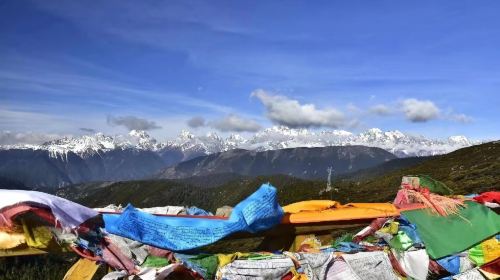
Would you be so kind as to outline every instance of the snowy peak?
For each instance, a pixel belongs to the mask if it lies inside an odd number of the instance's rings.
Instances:
[[[244,146],[249,141],[246,139],[238,134],[231,134],[225,141],[226,148],[229,150]]]
[[[344,137],[345,138],[353,136],[354,135],[350,132],[343,130],[334,130],[330,131],[321,131],[320,134],[323,135],[332,135],[340,137]]]
[[[132,130],[126,135],[107,136],[101,133],[76,137],[67,137],[45,143],[41,145],[7,146],[2,147],[2,149],[16,148],[35,149],[42,149],[47,150],[54,156],[71,152],[84,156],[116,149],[136,149],[154,151],[165,155],[170,151],[180,152],[184,155],[183,159],[236,149],[242,149],[262,151],[288,148],[307,147],[318,147],[359,145],[382,148],[395,154],[400,157],[413,156],[424,156],[441,154],[479,143],[470,140],[463,136],[452,136],[445,140],[431,139],[420,136],[405,134],[397,130],[391,131],[383,131],[377,128],[372,128],[364,132],[356,134],[343,130],[325,130],[317,132],[306,129],[295,129],[282,126],[275,126],[256,133],[252,137],[245,138],[238,134],[232,134],[225,139],[214,132],[197,136],[186,130],[181,131],[177,138],[166,142],[159,142],[144,131]]]
[[[129,132],[129,136],[136,137],[142,139],[149,139],[151,138],[149,134],[146,132],[142,130],[132,130]]]
[[[129,132],[129,136],[134,140],[138,142],[136,142],[136,147],[141,149],[148,150],[156,151],[162,148],[163,144],[158,143],[156,139],[152,138],[147,132],[140,130],[132,130]]]
[[[473,144],[469,139],[464,136],[450,136],[448,139],[448,141],[452,144],[467,146],[469,146]]]
[[[107,150],[111,150],[123,147],[125,143],[121,143],[117,142],[114,138],[110,136],[106,136],[101,133],[97,133],[94,135],[85,135],[80,137],[74,138],[70,137],[66,137],[52,141],[47,142],[39,146],[38,145],[38,149],[48,150],[50,154],[54,157],[58,155],[65,155],[70,151],[80,155],[86,155],[95,153],[100,151]]]
[[[277,135],[277,134],[285,136],[295,137],[303,135],[308,135],[312,133],[307,129],[303,128],[297,129],[291,128],[284,126],[273,126],[273,127],[265,129],[261,132],[256,133],[256,136]]]
[[[193,139],[196,137],[193,134],[186,130],[182,130],[178,137],[178,139],[187,140]]]
[[[384,141],[382,142],[391,141],[396,141],[399,139],[405,138],[407,136],[398,130],[392,131],[383,132],[383,131],[377,128],[372,128],[364,132],[359,135],[361,139],[365,140],[366,141]]]

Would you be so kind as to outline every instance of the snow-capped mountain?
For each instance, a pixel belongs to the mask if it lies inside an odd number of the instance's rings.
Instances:
[[[247,139],[239,135],[234,134],[224,139],[214,133],[204,136],[196,136],[184,130],[179,137],[169,142],[164,148],[169,147],[179,147],[181,150],[190,152],[195,150],[199,153],[209,154],[238,148],[252,150],[262,151],[288,148],[307,147],[321,147],[336,146],[359,145],[382,148],[393,153],[399,157],[436,155],[450,152],[454,150],[480,143],[472,141],[463,136],[453,136],[447,139],[429,139],[422,136],[416,136],[403,133],[399,131],[383,131],[377,128],[373,128],[359,134],[354,134],[350,132],[342,130],[327,130],[318,132],[305,129],[293,129],[281,126],[275,126],[256,133],[251,137]]]
[[[405,134],[397,130],[393,131],[383,131],[377,128],[373,128],[361,133],[357,134],[342,130],[335,130],[313,131],[306,129],[293,129],[282,126],[276,126],[261,131],[246,139],[237,133],[224,138],[213,132],[203,135],[195,135],[188,131],[184,130],[174,139],[163,142],[159,142],[144,131],[133,130],[127,135],[107,136],[101,133],[71,138],[67,137],[45,143],[41,145],[25,145],[5,146],[1,149],[23,149],[46,150],[54,157],[67,155],[69,151],[84,157],[99,153],[117,149],[133,149],[153,151],[160,154],[164,158],[176,153],[178,160],[173,161],[181,161],[196,157],[239,148],[250,150],[262,151],[302,147],[318,147],[360,145],[381,148],[393,153],[399,157],[436,155],[450,152],[454,150],[480,143],[468,139],[464,136],[452,136],[447,139],[430,139],[420,136]]]
[[[13,145],[0,147],[0,176],[19,181],[29,187],[50,188],[91,181],[130,180],[150,177],[165,169],[195,158],[222,152],[228,152],[214,156],[226,163],[229,155],[236,155],[235,159],[239,159],[239,155],[248,155],[243,151],[235,149],[250,150],[250,154],[264,154],[274,159],[275,155],[291,154],[291,158],[298,159],[300,152],[295,156],[294,150],[278,150],[288,148],[318,148],[338,146],[365,146],[383,149],[399,157],[436,155],[450,152],[457,149],[476,144],[463,136],[453,136],[447,139],[439,140],[405,134],[399,131],[383,131],[376,128],[357,134],[341,130],[312,131],[305,129],[293,129],[278,126],[266,129],[248,137],[234,134],[224,138],[214,132],[199,136],[183,130],[177,138],[164,142],[158,141],[145,132],[133,130],[128,134],[111,136],[100,133],[75,137],[66,137],[37,145]],[[248,157],[237,164],[230,164],[231,168],[248,165]],[[364,160],[354,166],[343,166],[350,170],[356,170]],[[365,151],[360,147],[352,147],[355,151]],[[304,172],[296,168],[294,175]],[[253,165],[256,168],[266,166],[262,164]],[[339,151],[348,150],[350,147],[345,147]],[[310,169],[305,176],[314,170]]]

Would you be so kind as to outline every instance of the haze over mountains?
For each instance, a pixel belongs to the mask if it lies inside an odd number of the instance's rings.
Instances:
[[[152,177],[159,173],[160,178],[181,178],[198,175],[233,172],[252,176],[277,173],[288,174],[304,178],[321,178],[327,167],[334,165],[334,172],[340,174],[374,166],[396,157],[423,156],[442,154],[477,143],[462,136],[454,136],[444,140],[429,139],[419,136],[406,135],[398,131],[384,132],[378,129],[371,129],[358,135],[342,130],[334,130],[317,132],[304,129],[292,129],[285,127],[273,127],[256,133],[247,139],[235,133],[224,139],[215,133],[209,133],[203,136],[196,136],[186,131],[182,132],[176,139],[164,142],[159,142],[143,131],[132,130],[129,135],[107,136],[101,133],[71,138],[64,138],[37,145],[13,145],[0,147],[0,176],[23,183],[27,186],[37,188],[54,188],[77,183],[96,181],[131,180]],[[196,163],[193,168],[185,168]]]

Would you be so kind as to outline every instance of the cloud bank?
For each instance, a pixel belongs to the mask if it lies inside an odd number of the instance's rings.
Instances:
[[[108,125],[115,126],[123,126],[127,128],[129,130],[146,130],[144,131],[162,128],[153,121],[151,121],[146,119],[133,116],[109,116],[108,115],[107,120]]]
[[[202,127],[206,125],[206,122],[204,118],[199,116],[195,116],[187,121],[187,125],[192,128],[197,128]]]
[[[406,119],[412,122],[426,122],[438,118],[440,110],[432,101],[426,100],[420,100],[412,98],[403,100],[402,105],[402,109],[405,115]]]
[[[206,121],[205,118],[198,116],[193,117],[187,121],[187,125],[192,128],[206,127],[210,127],[218,130],[222,132],[254,132],[259,131],[262,127],[260,124],[253,120],[241,117],[235,114],[230,114],[219,119],[215,119],[210,121]]]
[[[212,127],[220,131],[225,132],[254,132],[258,131],[262,128],[260,124],[253,120],[243,118],[233,114],[224,117],[220,119],[212,121],[208,124]]]
[[[261,89],[258,89],[251,93],[251,97],[257,98],[264,106],[266,110],[266,115],[273,123],[286,126],[291,128],[306,127],[324,127],[337,128],[345,124],[345,118],[343,113],[333,108],[325,109],[319,109],[313,104],[302,104],[298,101],[284,96],[271,94]]]
[[[379,105],[372,106],[369,111],[370,111],[370,113],[381,116],[386,116],[391,114],[392,112],[392,111],[388,106],[381,104],[377,104]]]
[[[473,121],[473,118],[464,114],[453,114],[455,115],[451,115],[450,119],[457,122],[465,124],[470,123]]]
[[[62,135],[56,134],[43,133],[27,132],[24,133],[7,131],[3,130],[5,131],[0,131],[0,145],[28,144],[40,144],[57,139],[64,137]]]

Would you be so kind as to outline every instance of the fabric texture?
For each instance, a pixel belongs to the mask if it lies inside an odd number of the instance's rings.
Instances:
[[[122,237],[111,234],[107,235],[107,239],[111,241],[125,256],[136,261],[138,265],[142,264],[148,255],[147,245],[145,245],[139,242]]]
[[[479,271],[478,269],[473,269],[468,271],[452,277],[452,279],[457,280],[483,280],[485,279]]]
[[[401,186],[405,187],[418,188],[428,188],[431,192],[443,195],[448,195],[453,194],[453,191],[442,182],[434,179],[427,175],[409,175],[404,177],[403,176]]]
[[[429,257],[427,253],[424,249],[419,250],[410,251],[402,252],[397,252],[395,249],[393,252],[398,262],[406,274],[416,280],[423,280],[427,279],[427,276],[429,268]]]
[[[217,274],[221,275],[221,279],[229,280],[256,279],[266,280],[269,279],[281,279],[294,265],[293,261],[287,257],[282,257],[265,260],[236,260],[220,268]]]
[[[413,246],[416,247],[423,247],[423,243],[418,234],[416,228],[416,226],[408,221],[404,216],[400,216],[398,219],[399,225],[399,230],[404,232],[413,242]]]
[[[497,259],[480,267],[481,271],[483,271],[487,272],[492,275],[500,275],[500,258],[497,258]]]
[[[25,202],[26,203],[32,203],[45,206],[51,209],[52,213],[56,219],[56,220],[60,222],[62,227],[72,229],[77,227],[89,219],[98,215],[98,212],[94,210],[68,200],[59,197],[44,193],[35,191],[11,190],[0,189],[0,209],[10,206]]]
[[[200,274],[203,278],[208,279],[213,279],[217,270],[218,264],[218,259],[217,255],[213,255],[203,254],[195,255],[175,254],[175,258],[188,268],[193,270]]]
[[[467,201],[465,208],[461,209],[459,215],[449,215],[445,217],[431,214],[425,209],[402,211],[402,215],[415,225],[419,236],[425,244],[427,252],[433,259],[437,259],[463,251],[483,240],[497,234],[500,230],[500,221],[499,216],[488,208],[475,202]]]
[[[349,266],[344,260],[340,259],[339,260],[335,260],[328,268],[327,274],[326,277],[327,280],[363,280],[353,272]]]
[[[142,262],[142,267],[162,267],[167,265],[170,263],[169,260],[163,257],[150,256],[149,255],[143,263]]]
[[[196,206],[192,206],[186,209],[187,215],[205,216],[213,216],[213,214],[212,213],[205,210],[197,207]]]
[[[460,273],[460,257],[457,255],[451,255],[453,256],[449,256],[441,258],[435,261],[442,267],[452,275],[455,275]]]
[[[91,280],[96,272],[99,266],[96,262],[83,258],[81,258],[68,270],[63,279],[64,280]]]
[[[341,256],[346,262],[354,273],[361,279],[366,280],[397,280],[397,277],[393,271],[388,255],[384,252],[380,251],[373,252],[362,252],[354,254],[345,254]]]
[[[117,280],[122,279],[128,275],[129,274],[125,271],[112,271],[105,275],[101,280]]]
[[[366,227],[355,235],[353,238],[353,242],[358,243],[378,230],[388,221],[389,221],[389,218],[377,218],[372,221],[369,226]]]
[[[52,233],[48,227],[39,225],[31,225],[23,219],[21,219],[23,227],[26,243],[29,247],[33,248],[44,249],[48,248],[53,238]]]
[[[331,251],[335,251],[349,253],[355,253],[364,250],[364,247],[352,242],[338,242],[338,243],[333,245],[332,247],[333,247]]]
[[[404,231],[400,231],[389,241],[390,247],[400,251],[405,251],[412,247],[414,242],[412,240]]]
[[[398,216],[399,212],[394,205],[387,203],[351,203],[343,205],[335,201],[323,200],[309,200],[295,203],[282,207],[286,214],[284,220],[285,223],[306,223],[332,221],[352,220],[361,219],[368,219]]]
[[[329,253],[294,253],[293,255],[295,259],[299,262],[301,268],[308,279],[313,280],[322,280],[326,278],[327,271],[329,264],[333,261],[334,255]]]
[[[122,270],[126,270],[130,274],[137,272],[135,264],[132,260],[123,254],[119,248],[112,243],[108,243],[108,245],[102,249],[102,257],[105,262],[112,267],[116,269]]]
[[[217,254],[219,266],[221,267],[226,265],[239,258],[242,258],[250,256],[250,253],[246,253],[236,252],[237,253],[229,254]]]
[[[26,243],[26,241],[24,233],[14,232],[11,233],[7,232],[0,231],[0,248],[1,250],[10,249],[14,248],[18,246]]]
[[[268,184],[264,184],[258,190],[236,206],[228,220],[197,218],[156,216],[142,212],[129,205],[122,215],[108,214],[103,215],[106,231],[118,235],[150,245],[174,251],[184,251],[210,244],[232,233],[243,231],[254,232],[269,229],[280,223],[283,216],[283,211],[277,201],[276,189]]]
[[[491,191],[493,192],[486,192],[482,193],[479,195],[474,197],[473,199],[478,202],[484,204],[485,202],[496,203],[500,204],[500,192],[496,191],[498,192]]]
[[[488,263],[500,257],[500,243],[496,237],[488,239],[473,247],[468,250],[469,257],[476,265],[480,266],[486,263]]]

